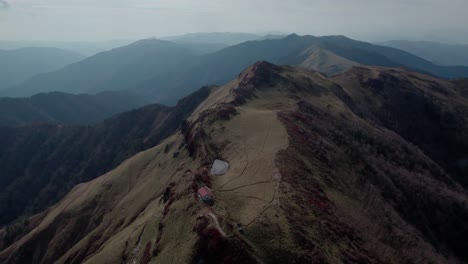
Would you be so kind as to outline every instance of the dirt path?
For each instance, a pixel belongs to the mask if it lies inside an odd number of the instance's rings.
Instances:
[[[223,237],[227,237],[226,236],[225,232],[221,229],[219,222],[217,218],[214,214],[210,212],[210,213],[207,214],[213,219],[218,230]]]

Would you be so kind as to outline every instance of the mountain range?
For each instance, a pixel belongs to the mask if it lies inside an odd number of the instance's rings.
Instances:
[[[277,34],[269,34],[265,35],[261,34],[228,32],[209,32],[207,33],[192,33],[181,35],[172,36],[160,38],[161,40],[165,40],[173,42],[178,44],[185,45],[189,48],[202,54],[214,53],[215,52],[221,50],[230,46],[240,44],[244,42],[251,41],[256,41],[271,39],[278,39],[283,38],[287,35]]]
[[[200,54],[184,45],[166,41],[153,39],[140,41],[124,47],[98,54],[54,72],[39,75],[3,93],[12,96],[29,96],[38,92],[58,91],[74,93],[96,93],[108,90],[129,90],[158,103],[174,104],[177,100],[201,86],[215,84],[221,85],[233,78],[243,69],[258,60],[265,60],[278,64],[287,64],[305,67],[316,70],[328,75],[336,74],[357,65],[371,65],[389,67],[403,67],[445,78],[468,77],[468,67],[450,66],[440,66],[404,51],[353,40],[342,36],[317,37],[292,35],[283,38],[249,41],[222,49],[214,53]]]
[[[54,47],[60,49],[72,51],[81,54],[85,56],[92,56],[100,52],[103,52],[115,48],[130,44],[135,41],[129,40],[120,40],[98,41],[14,41],[0,40],[0,49],[7,50],[14,50],[24,48],[29,48],[33,47],[40,48],[47,48]]]
[[[255,56],[269,56],[276,61],[298,65],[311,55],[321,57],[314,52],[298,56],[311,48],[311,42],[320,47],[322,56],[340,56],[339,61],[361,61],[331,76],[304,67],[280,66],[262,61],[249,66],[222,87],[205,87],[172,107],[153,106],[117,116],[95,127],[52,127],[52,132],[30,127],[10,128],[2,132],[1,155],[3,181],[15,182],[8,185],[11,191],[2,204],[8,206],[14,200],[11,193],[24,194],[21,190],[33,179],[37,182],[64,179],[71,184],[61,183],[52,188],[64,198],[46,210],[0,230],[0,262],[7,263],[376,263],[467,263],[468,207],[468,104],[466,80],[450,81],[406,69],[364,65],[369,63],[399,65],[384,55],[411,62],[407,53],[360,43],[341,37],[322,38],[290,36],[282,40],[254,42],[249,42],[223,50],[204,59],[213,63],[200,78],[208,81],[210,74],[239,67]],[[211,189],[215,205],[205,204],[197,197],[200,186]],[[210,170],[214,160],[228,162],[226,174],[213,175]],[[41,153],[26,156],[23,145],[42,144]],[[63,197],[62,186],[70,187],[83,180],[91,180],[76,186]],[[13,175],[27,175],[24,181],[14,179]],[[30,165],[23,173],[17,172],[25,163]],[[27,129],[38,137],[35,144]],[[238,48],[243,51],[243,58],[236,57]],[[44,176],[32,176],[41,170]],[[61,164],[61,169],[54,169],[54,164]],[[51,186],[41,190],[46,195]],[[227,78],[230,73],[215,78]],[[194,68],[192,74],[203,70]]]
[[[352,263],[467,263],[468,224],[468,68],[448,61],[463,60],[461,46],[438,46],[432,43],[391,42],[372,44],[338,36],[263,35],[238,33],[197,33],[158,39],[145,39],[87,57],[58,49],[32,48],[1,52],[10,56],[3,64],[6,85],[0,91],[0,107],[0,263]]]
[[[10,50],[0,50],[0,91],[16,85],[38,74],[48,72],[55,71],[69,64],[82,60],[84,56],[75,52],[54,48],[30,48],[25,48]]]
[[[18,95],[27,96],[41,92],[58,91],[73,93],[94,93],[112,90],[125,90],[131,87],[135,87],[142,81],[151,78],[157,77],[162,80],[176,75],[176,71],[171,73],[167,70],[174,70],[181,64],[195,55],[188,49],[180,45],[164,41],[148,39],[139,41],[131,45],[100,53],[94,56],[87,58],[81,62],[70,65],[58,71],[51,73],[39,75],[17,87],[15,87],[6,92],[6,95]]]
[[[264,37],[262,34],[258,34],[237,32],[208,32],[206,33],[190,33],[181,35],[171,36],[161,38],[161,39],[178,43],[204,43],[219,44],[225,47],[239,44],[247,41],[258,40]]]
[[[468,44],[462,45],[464,44],[453,45],[455,44],[447,44],[435,42],[421,41],[393,40],[395,41],[390,41],[379,43],[377,44],[381,45],[391,47],[406,51],[439,65],[468,66]]]

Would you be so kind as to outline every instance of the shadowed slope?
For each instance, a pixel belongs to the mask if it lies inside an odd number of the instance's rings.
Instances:
[[[124,160],[139,152],[152,147],[173,133],[198,104],[205,99],[209,92],[209,88],[204,88],[182,100],[174,107],[168,107],[160,105],[152,105],[114,116],[101,123],[94,126],[68,126],[47,124],[10,128],[0,128],[0,225],[4,225],[22,215],[29,215],[44,209],[59,200],[76,184],[90,180],[114,168]]]
[[[150,101],[125,91],[122,92],[117,91],[113,92],[105,92],[94,95],[81,94],[81,95],[68,94],[59,92],[40,94],[27,98],[0,98],[0,126],[12,126],[25,125],[33,123],[45,123],[74,124],[86,125],[98,123],[115,114],[137,108],[149,103]]]

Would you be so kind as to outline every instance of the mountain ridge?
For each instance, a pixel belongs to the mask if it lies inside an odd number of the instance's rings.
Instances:
[[[225,86],[211,89],[209,95],[195,108],[179,130],[155,146],[128,159],[115,169],[87,183],[78,185],[60,202],[30,220],[25,237],[17,239],[0,252],[0,259],[6,263],[38,262],[89,263],[176,261],[182,263],[275,263],[293,260],[297,263],[402,263],[462,263],[468,259],[464,237],[468,232],[465,224],[468,219],[468,194],[463,169],[457,172],[456,165],[429,151],[432,143],[416,138],[406,130],[423,113],[431,110],[434,114],[416,124],[427,137],[438,137],[441,143],[462,149],[467,145],[468,121],[465,116],[454,118],[458,112],[468,110],[468,100],[459,94],[458,84],[402,69],[361,66],[330,77],[308,69],[259,62],[250,66]],[[201,185],[211,188],[215,198],[214,206],[203,205],[197,198],[197,190]],[[215,158],[229,162],[229,171],[224,175],[211,175],[209,169]],[[464,153],[456,151],[448,159],[463,158]],[[437,134],[456,124],[458,130]],[[400,110],[409,110],[405,117]]]

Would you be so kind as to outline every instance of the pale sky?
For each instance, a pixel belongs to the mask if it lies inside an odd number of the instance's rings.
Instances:
[[[367,41],[380,41],[393,39],[432,40],[454,43],[468,43],[468,0],[191,0],[11,0],[0,0],[0,40],[57,40],[86,41],[120,39],[134,39],[172,35],[194,32],[255,32],[277,31],[288,33],[319,35],[343,35]]]

